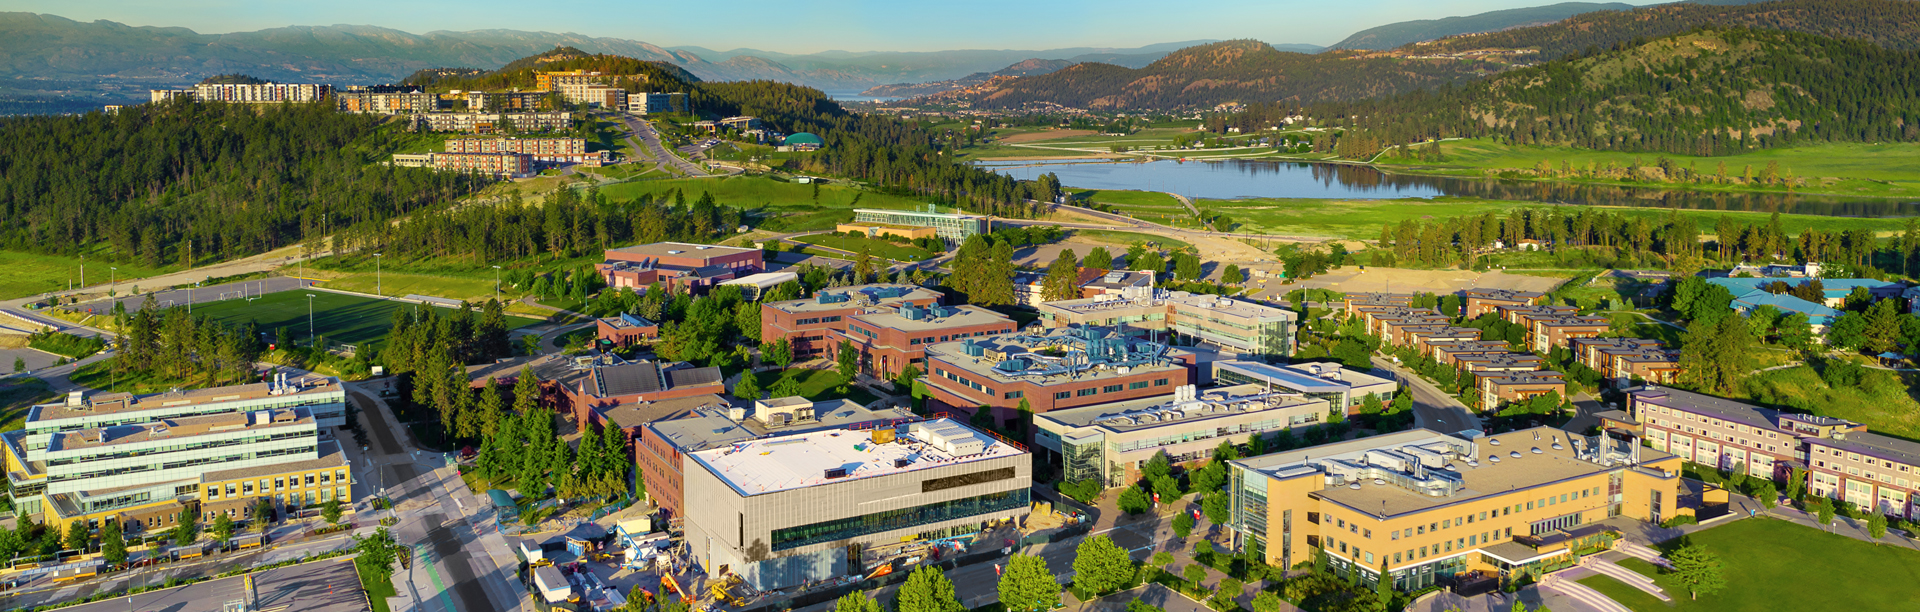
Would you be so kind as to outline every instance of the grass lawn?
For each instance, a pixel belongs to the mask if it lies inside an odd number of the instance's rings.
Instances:
[[[900,244],[880,239],[865,237],[857,238],[831,234],[816,234],[794,238],[798,241],[846,251],[857,254],[864,250],[874,256],[899,261],[920,261],[930,258],[933,254],[924,249],[910,245]]]
[[[415,306],[409,302],[390,301],[326,292],[312,292],[312,331],[332,342],[356,345],[384,340],[388,332],[393,310]],[[195,314],[229,322],[251,321],[271,337],[279,327],[292,326],[294,337],[304,341],[308,334],[309,314],[307,292],[295,290],[271,293],[251,301],[236,299],[195,306]],[[507,316],[507,324],[513,328],[538,323],[535,319]]]
[[[493,278],[474,278],[383,272],[377,275],[365,273],[355,274],[319,283],[324,287],[371,294],[378,293],[388,296],[402,296],[415,294],[481,303],[494,297],[495,282]],[[513,288],[502,285],[499,295],[503,300],[513,300],[522,294]]]
[[[1119,256],[1124,254],[1124,247],[1137,243],[1153,243],[1164,249],[1186,249],[1193,245],[1184,241],[1156,235],[1122,231],[1102,230],[1088,230],[1076,229],[1071,231],[1071,236],[1080,238],[1087,241],[1123,246],[1121,251],[1112,251],[1112,255]]]
[[[27,411],[33,405],[46,402],[58,397],[45,382],[37,378],[10,379],[9,384],[0,385],[0,432],[17,430],[23,427]]]
[[[1855,143],[1828,143],[1755,151],[1733,156],[1707,157],[1585,150],[1568,147],[1511,145],[1480,139],[1441,143],[1448,160],[1437,164],[1422,164],[1406,160],[1382,161],[1384,166],[1396,163],[1415,164],[1438,169],[1465,169],[1476,175],[1484,169],[1533,168],[1542,158],[1558,166],[1562,160],[1579,167],[1591,162],[1600,165],[1611,163],[1624,167],[1638,159],[1643,165],[1656,163],[1659,158],[1666,157],[1683,166],[1693,166],[1698,173],[1713,174],[1724,161],[1729,176],[1738,176],[1746,166],[1752,166],[1756,174],[1770,162],[1777,162],[1783,173],[1790,170],[1795,177],[1834,177],[1887,182],[1860,184],[1850,181],[1831,186],[1839,189],[1806,188],[1801,191],[1864,195],[1920,195],[1920,143],[1869,144]]]
[[[861,387],[851,386],[847,394],[839,394],[836,389],[841,381],[838,372],[832,369],[820,370],[790,368],[786,370],[759,372],[755,374],[762,390],[769,390],[785,374],[790,372],[800,378],[800,395],[810,400],[819,401],[834,399],[849,399],[864,405],[879,399]]]
[[[18,298],[56,290],[66,290],[70,281],[78,285],[81,259],[5,251],[0,251],[0,299]],[[168,267],[150,268],[137,264],[111,262],[95,258],[106,254],[105,249],[89,249],[86,280],[104,290],[115,273],[109,268],[118,267],[117,277],[122,280],[152,276],[174,270]],[[131,285],[123,284],[122,291],[131,290]]]
[[[1653,577],[1674,601],[1671,606],[1613,579],[1579,581],[1637,611],[1720,612],[1791,609],[1806,612],[1912,609],[1912,602],[1920,596],[1920,552],[1905,548],[1874,545],[1781,520],[1746,519],[1692,534],[1692,541],[1716,553],[1723,563],[1726,589],[1691,600],[1686,589],[1645,562],[1631,558],[1620,565]]]
[[[1536,202],[1493,200],[1465,197],[1443,196],[1432,198],[1410,198],[1383,200],[1281,199],[1201,200],[1195,203],[1207,215],[1222,214],[1230,216],[1239,226],[1236,231],[1290,235],[1312,235],[1358,239],[1378,239],[1384,224],[1398,225],[1402,221],[1432,221],[1461,216],[1475,216],[1490,212],[1503,215],[1514,208],[1541,208],[1547,206]],[[1808,228],[1833,231],[1862,228],[1888,234],[1901,231],[1899,220],[1782,214],[1781,223],[1784,232],[1795,235]],[[1694,218],[1697,225],[1710,234],[1720,216],[1727,216],[1742,224],[1764,225],[1770,219],[1767,213],[1682,209],[1680,213]],[[1626,207],[1602,207],[1617,215],[1660,219],[1669,214],[1669,210]]]
[[[387,602],[387,598],[397,596],[397,592],[390,579],[370,580],[370,577],[360,572],[356,563],[356,573],[369,600],[373,612],[390,612],[390,608]]]
[[[164,392],[174,388],[187,389],[198,389],[220,384],[240,384],[231,378],[210,381],[204,377],[178,378],[151,370],[115,374],[112,369],[118,357],[105,359],[82,367],[69,377],[72,382],[83,387],[118,392],[128,392],[136,394],[147,394]]]

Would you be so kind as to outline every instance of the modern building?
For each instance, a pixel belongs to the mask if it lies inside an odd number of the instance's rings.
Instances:
[[[790,271],[764,272],[721,282],[720,286],[736,286],[741,289],[743,299],[757,302],[764,293],[780,285],[791,282],[798,282],[799,278],[797,273]]]
[[[1570,315],[1568,316],[1527,317],[1529,329],[1527,340],[1534,352],[1545,353],[1556,347],[1563,348],[1569,347],[1574,339],[1598,337],[1611,329],[1612,321],[1609,317],[1597,315]]]
[[[806,132],[799,132],[785,137],[777,150],[806,152],[819,150],[824,147],[824,140],[817,135]]]
[[[629,94],[627,111],[632,114],[643,115],[658,113],[688,112],[686,93],[651,93],[643,92]]]
[[[610,288],[630,288],[639,293],[655,283],[697,290],[728,280],[761,272],[765,269],[764,253],[761,249],[672,242],[660,242],[605,250],[605,260],[596,266]]]
[[[1503,341],[1489,340],[1479,340],[1477,341],[1448,343],[1433,346],[1430,354],[1441,364],[1457,369],[1461,367],[1460,359],[1471,356],[1480,355],[1505,354],[1511,352],[1511,345]]]
[[[1343,314],[1347,316],[1356,316],[1360,314],[1359,307],[1391,307],[1410,308],[1415,296],[1408,294],[1355,292],[1345,294],[1342,301]]]
[[[324,84],[261,83],[257,84],[213,84],[204,83],[193,86],[193,96],[201,102],[256,103],[293,103],[321,101],[332,94],[332,86]]]
[[[1194,383],[1196,355],[1130,336],[1110,327],[1083,326],[969,339],[925,347],[929,373],[921,379],[929,392],[929,409],[975,413],[983,407],[991,410],[997,423],[1016,417],[1023,406],[1037,415],[1054,410],[1172,394],[1174,387]]]
[[[487,175],[496,178],[518,178],[530,176],[535,172],[531,156],[512,153],[425,153],[421,154],[393,154],[391,165],[403,167],[425,167],[440,171]]]
[[[935,228],[927,226],[908,226],[883,223],[865,223],[854,222],[836,224],[835,232],[843,233],[850,232],[857,232],[870,237],[896,236],[912,240],[937,237],[937,232]]]
[[[725,118],[719,121],[720,126],[724,128],[740,131],[752,130],[761,128],[761,122],[758,118],[750,116],[737,116]]]
[[[206,521],[221,513],[241,519],[250,518],[255,498],[270,497],[279,505],[310,506],[337,498],[350,499],[346,458],[325,428],[344,425],[344,392],[335,379],[278,380],[268,383],[135,397],[123,393],[89,398],[77,391],[61,403],[30,407],[24,429],[3,434],[6,463],[16,513],[41,516],[41,521],[61,525],[84,519],[94,528],[111,519],[130,529],[172,525],[184,504],[198,504]]]
[[[1108,293],[1102,287],[1105,279],[1119,275],[1141,275],[1149,280],[1142,286],[1151,286],[1150,277],[1146,277],[1146,273],[1116,272],[1095,268],[1079,268],[1073,281],[1075,295],[1072,299],[1085,299]],[[1043,272],[1016,271],[1014,275],[1015,301],[1019,305],[1037,307],[1049,301],[1045,295],[1045,285],[1047,274]]]
[[[551,92],[543,91],[517,91],[497,92],[468,91],[464,92],[453,92],[455,96],[465,100],[467,112],[498,113],[527,112],[559,110],[547,107],[547,99]]]
[[[1475,385],[1481,393],[1481,405],[1479,409],[1483,411],[1495,411],[1503,404],[1529,400],[1552,391],[1564,399],[1568,397],[1564,378],[1561,373],[1552,371],[1513,371],[1485,370],[1469,372],[1475,377]]]
[[[1190,385],[1175,388],[1174,395],[1144,398],[1035,414],[1035,446],[1048,453],[1047,461],[1061,467],[1064,480],[1070,483],[1093,479],[1110,488],[1139,481],[1141,467],[1155,456],[1164,453],[1172,464],[1186,464],[1207,459],[1222,441],[1243,444],[1254,436],[1265,436],[1277,431],[1325,423],[1330,411],[1327,400],[1255,383],[1199,390]]]
[[[1466,356],[1462,356],[1457,359],[1459,369],[1463,369],[1469,372],[1532,372],[1542,370],[1546,364],[1544,359],[1537,355],[1529,353],[1494,353]]]
[[[1820,283],[1825,306],[1836,308],[1844,307],[1846,298],[1857,288],[1865,288],[1875,300],[1899,297],[1906,287],[1898,282],[1863,279],[1820,278],[1800,281],[1783,281],[1792,286],[1814,282]],[[1784,282],[1777,278],[1711,278],[1706,282],[1727,288],[1734,296],[1746,296],[1776,282]]]
[[[644,83],[648,80],[645,74],[631,74],[619,75],[583,70],[572,70],[568,71],[557,71],[535,72],[536,89],[544,91],[556,91],[570,85],[601,84],[610,84],[614,85],[630,82]]]
[[[1488,313],[1497,312],[1500,306],[1521,306],[1541,304],[1546,297],[1545,293],[1502,289],[1473,288],[1463,291],[1464,300],[1463,317],[1470,320]]]
[[[1392,401],[1399,385],[1393,380],[1345,368],[1334,362],[1315,362],[1279,365],[1248,361],[1223,361],[1211,363],[1215,384],[1252,384],[1278,392],[1291,393],[1327,402],[1330,408],[1337,408],[1348,414],[1357,412],[1368,396],[1376,397],[1384,405]]]
[[[820,291],[812,298],[762,303],[762,342],[774,342],[780,339],[788,339],[796,359],[807,359],[823,355],[843,338],[850,317],[876,309],[897,307],[909,304],[923,308],[939,305],[943,294],[934,290],[910,284],[872,284]]]
[[[856,209],[855,224],[881,224],[906,227],[930,227],[935,229],[935,235],[952,243],[959,243],[972,236],[986,234],[991,231],[990,217],[956,213],[951,214],[932,211]]]
[[[1004,315],[978,306],[949,307],[941,305],[921,306],[906,302],[890,310],[873,309],[846,317],[846,330],[840,335],[860,353],[860,372],[882,379],[891,379],[910,366],[926,372],[925,348],[931,345],[969,338],[1006,334],[1016,331],[1016,324]]]
[[[1771,306],[1783,315],[1798,314],[1806,315],[1813,333],[1817,335],[1824,335],[1827,329],[1843,312],[1823,304],[1812,302],[1792,295],[1771,293],[1764,290],[1758,290],[1736,297],[1731,304],[1732,308],[1743,315],[1749,315],[1761,306]]]
[[[528,156],[538,167],[551,167],[575,164],[598,166],[611,160],[610,151],[588,152],[585,139],[562,137],[493,137],[489,138],[453,138],[446,141],[445,150],[449,153],[492,154],[520,154]]]
[[[1542,427],[1487,436],[1473,432],[1451,435],[1425,430],[1412,430],[1231,461],[1234,539],[1239,547],[1258,541],[1270,565],[1288,567],[1312,559],[1317,548],[1327,556],[1329,568],[1339,574],[1359,573],[1360,582],[1378,584],[1382,568],[1398,590],[1411,591],[1449,582],[1466,572],[1485,571],[1510,579],[1539,573],[1544,565],[1570,559],[1578,549],[1602,542],[1602,522],[1619,516],[1655,523],[1690,510],[1679,507],[1681,458],[1640,445],[1632,436],[1610,433],[1593,437]]]
[[[1098,275],[1080,277],[1079,287],[1083,298],[1091,298],[1107,295],[1129,295],[1153,287],[1155,283],[1155,275],[1153,271],[1104,270]]]
[[[711,572],[724,564],[755,590],[772,590],[864,571],[848,565],[849,550],[910,539],[934,540],[978,533],[991,524],[1015,519],[1029,512],[1032,460],[1024,448],[973,430],[949,418],[868,429],[836,429],[754,440],[685,454],[685,545],[693,561]]]
[[[434,112],[441,109],[441,98],[436,94],[419,90],[387,91],[355,86],[335,93],[335,99],[338,109],[343,112],[392,115]]]
[[[419,113],[410,116],[412,129],[416,131],[455,132],[486,134],[509,131],[518,132],[546,132],[567,130],[573,126],[571,113],[555,111],[551,112],[475,112]]]
[[[596,319],[596,339],[621,347],[626,347],[643,340],[651,340],[658,337],[658,324],[636,315],[622,313],[618,316]]]
[[[645,421],[637,429],[635,455],[649,498],[668,517],[683,517],[685,454],[767,437],[833,429],[870,429],[889,426],[920,419],[910,411],[899,407],[871,409],[849,400],[814,402],[798,397],[777,398],[755,401],[750,409],[732,403],[721,397],[711,395],[656,403],[665,410],[679,410],[694,406],[688,413],[665,415]]]
[[[1078,300],[1046,302],[1040,306],[1041,321],[1051,328],[1090,325],[1107,326],[1122,325],[1139,330],[1170,332],[1168,340],[1174,344],[1208,343],[1246,355],[1281,357],[1291,355],[1295,349],[1297,313],[1234,298],[1137,287],[1119,296],[1108,295]]]
[[[1677,378],[1681,371],[1679,351],[1668,348],[1661,341],[1639,338],[1583,338],[1573,340],[1571,349],[1577,361],[1612,381],[1622,389],[1636,380],[1658,384],[1669,384]]]

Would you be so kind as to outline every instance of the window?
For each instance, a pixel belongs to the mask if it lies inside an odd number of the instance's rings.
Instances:
[[[1170,379],[1161,378],[1154,381],[1154,386],[1167,386]]]
[[[1075,395],[1080,397],[1095,395],[1098,391],[1096,388],[1091,387],[1075,391]]]
[[[1363,531],[1363,537],[1367,539],[1371,539],[1371,530],[1369,529]]]
[[[1004,394],[1004,399],[1016,399],[1024,397],[1024,391],[1009,391]]]
[[[1128,389],[1133,390],[1146,389],[1149,385],[1149,383],[1145,381],[1136,381],[1128,384]]]
[[[1124,385],[1107,385],[1102,388],[1102,393],[1116,393],[1124,390]]]
[[[1390,540],[1396,540],[1400,539],[1400,534],[1399,530],[1395,530],[1390,533]]]
[[[1063,399],[1069,399],[1071,396],[1071,392],[1063,391],[1054,394],[1054,399],[1058,400]]]
[[[1344,519],[1336,519],[1336,527],[1345,529],[1347,525]]]
[[[1417,532],[1418,534],[1422,534],[1426,533],[1426,528],[1424,527],[1417,527]]]

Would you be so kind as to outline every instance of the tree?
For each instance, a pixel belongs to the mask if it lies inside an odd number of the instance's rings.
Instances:
[[[1816,497],[1814,502],[1814,509],[1817,516],[1817,520],[1823,525],[1831,525],[1834,517],[1835,509],[1833,502],[1831,499],[1822,495]]]
[[[110,520],[104,522],[100,530],[100,546],[102,555],[107,562],[116,566],[125,563],[127,556],[126,544],[122,528],[117,520]]]
[[[1094,247],[1086,256],[1082,258],[1080,265],[1087,268],[1105,270],[1111,270],[1113,267],[1113,257],[1105,247]]]
[[[1762,479],[1760,484],[1755,490],[1754,495],[1761,501],[1765,508],[1772,509],[1777,503],[1779,493],[1776,484],[1771,480]]]
[[[1894,351],[1899,348],[1898,342],[1902,336],[1902,323],[1903,317],[1899,311],[1899,300],[1885,299],[1877,301],[1867,310],[1863,335],[1865,349],[1870,353],[1878,353]]]
[[[1280,612],[1282,599],[1272,591],[1262,590],[1256,595],[1252,601],[1252,608],[1253,612]]]
[[[1086,538],[1077,546],[1073,566],[1076,584],[1097,596],[1117,591],[1126,586],[1135,572],[1134,565],[1128,553],[1103,534]]]
[[[1204,580],[1207,575],[1206,568],[1198,563],[1188,564],[1183,570],[1182,574],[1185,579],[1197,587]]]
[[[849,340],[842,340],[836,355],[837,370],[843,385],[848,385],[853,382],[858,371],[862,352]]]
[[[1059,605],[1059,586],[1044,560],[1035,556],[1017,554],[1008,558],[998,584],[999,598],[1005,609],[1011,612],[1045,612]]]
[[[1869,534],[1873,539],[1877,540],[1885,536],[1888,526],[1888,520],[1886,516],[1880,512],[1878,508],[1872,508],[1868,510],[1867,524]]]
[[[760,349],[762,362],[772,365],[776,368],[783,369],[793,362],[794,357],[790,340],[783,337],[769,343],[762,343]]]
[[[1043,283],[1042,297],[1047,301],[1071,300],[1079,297],[1079,288],[1076,282],[1078,278],[1078,267],[1073,251],[1063,249],[1049,267]]]
[[[1246,278],[1243,271],[1235,264],[1228,263],[1222,269],[1222,282],[1229,285],[1237,285],[1245,282]]]
[[[1142,488],[1137,486],[1128,488],[1120,494],[1117,500],[1118,508],[1123,512],[1129,514],[1141,514],[1149,511],[1152,504],[1150,495]]]
[[[1395,593],[1392,576],[1388,570],[1388,564],[1383,560],[1378,574],[1379,578],[1376,582],[1376,594],[1378,601],[1383,609],[1393,600]]]
[[[175,546],[185,546],[192,543],[197,539],[199,534],[198,515],[192,506],[182,508],[177,518],[177,524],[172,533]]]
[[[1215,491],[1207,494],[1202,503],[1203,511],[1209,521],[1216,525],[1227,525],[1232,520],[1230,494],[1223,491]]]
[[[1836,318],[1826,334],[1828,342],[1833,347],[1844,350],[1858,350],[1867,345],[1867,320],[1860,312],[1848,311]]]
[[[883,608],[878,601],[867,597],[864,593],[854,592],[843,596],[836,600],[834,612],[884,612]]]
[[[1667,556],[1673,567],[1672,572],[1680,583],[1688,588],[1692,599],[1697,599],[1698,595],[1703,593],[1710,594],[1725,587],[1721,562],[1716,555],[1702,546],[1694,544],[1687,544]]]
[[[326,502],[322,507],[322,517],[330,524],[339,524],[343,514],[343,509],[341,501],[336,497]]]
[[[921,566],[913,571],[898,592],[896,603],[896,612],[965,612],[966,608],[957,598],[952,582],[937,568],[929,566]]]
[[[1815,338],[1811,325],[1810,319],[1806,314],[1796,312],[1783,317],[1775,324],[1775,332],[1781,345],[1796,350],[1805,350],[1812,346]]]
[[[1726,316],[1705,324],[1697,321],[1689,328],[1684,340],[1684,349],[1681,356],[1682,381],[1713,393],[1729,394],[1752,367],[1753,356],[1752,337],[1744,317]]]
[[[895,385],[900,388],[909,388],[915,380],[916,380],[925,374],[917,365],[907,364],[894,379]]]
[[[796,375],[790,371],[781,376],[769,389],[769,398],[799,397],[802,393],[802,386]]]
[[[16,358],[13,363],[12,372],[17,373],[27,370],[23,358],[17,357]]]
[[[74,520],[66,532],[63,544],[67,549],[85,552],[89,547],[91,536],[86,520]]]
[[[234,522],[227,513],[223,512],[217,516],[210,529],[210,534],[214,537],[217,542],[223,543],[230,540],[236,530]]]
[[[263,496],[256,499],[253,511],[253,515],[264,531],[266,526],[273,511],[273,503],[270,497]]]
[[[1183,511],[1174,520],[1171,525],[1173,531],[1177,538],[1185,539],[1190,535],[1192,530],[1196,526],[1196,521],[1191,514]]]
[[[740,381],[736,383],[733,393],[735,397],[749,402],[761,400],[762,393],[755,373],[751,371],[741,373]]]

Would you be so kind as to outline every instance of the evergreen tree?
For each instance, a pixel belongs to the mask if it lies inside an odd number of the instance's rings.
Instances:
[[[1699,545],[1687,544],[1667,555],[1673,567],[1672,573],[1678,581],[1688,588],[1691,598],[1696,600],[1701,593],[1711,594],[1725,587],[1721,562],[1716,555]]]
[[[1079,298],[1079,288],[1076,282],[1078,278],[1078,268],[1073,250],[1063,249],[1049,267],[1043,283],[1042,298],[1047,301],[1071,300]]]
[[[118,566],[126,562],[127,558],[127,553],[123,530],[117,520],[104,521],[100,531],[100,547],[103,558],[111,565]],[[4,546],[0,546],[0,552],[4,552]],[[9,533],[0,530],[0,534]]]

